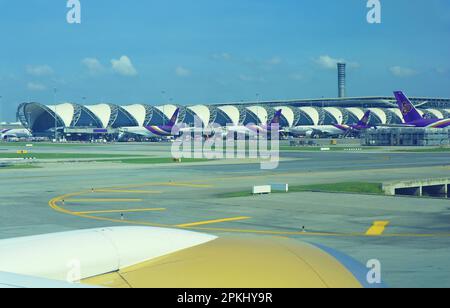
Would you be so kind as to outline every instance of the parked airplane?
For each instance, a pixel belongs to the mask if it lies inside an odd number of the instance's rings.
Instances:
[[[254,135],[263,134],[270,135],[271,133],[273,128],[277,125],[279,126],[282,114],[282,110],[280,108],[275,114],[272,120],[265,125],[260,125],[252,124],[245,126],[241,125],[235,126],[227,126],[225,129],[226,134],[238,134],[254,136]]]
[[[174,136],[174,128],[177,123],[180,110],[178,107],[167,125],[157,125],[137,127],[124,127],[119,129],[121,134],[133,134],[143,136],[148,138],[157,137],[169,137]]]
[[[405,123],[396,125],[388,125],[386,126],[407,127],[430,128],[445,128],[450,126],[450,118],[444,119],[427,119],[422,116],[408,98],[402,91],[395,91],[394,94],[396,98],[399,108],[403,115]]]
[[[332,125],[315,125],[313,126],[301,126],[293,127],[288,129],[288,132],[293,135],[298,136],[314,137],[319,136],[319,137],[324,136],[337,136],[342,134],[342,130]]]
[[[367,111],[361,120],[356,124],[349,124],[351,125],[343,124],[324,125],[304,126],[299,126],[291,128],[287,131],[294,135],[299,135],[308,137],[323,136],[338,136],[347,134],[351,132],[359,132],[363,130],[371,128],[368,124],[370,117],[371,112]]]
[[[142,136],[147,138],[160,137],[174,137],[179,136],[182,134],[196,134],[201,135],[204,137],[210,137],[218,132],[216,128],[212,127],[202,128],[204,127],[188,127],[181,125],[178,126],[177,123],[180,110],[178,107],[167,125],[163,125],[161,126],[157,125],[140,127],[124,127],[119,129],[119,131],[122,135],[125,134],[133,134]],[[222,131],[219,132],[222,133]]]
[[[32,135],[29,130],[25,129],[4,129],[0,131],[0,138],[1,140],[5,140],[9,138],[28,138],[32,137]]]
[[[22,157],[22,159],[18,158],[1,158],[0,161],[0,168],[3,167],[7,167],[22,163],[25,161]]]
[[[361,119],[357,124],[352,124],[348,125],[344,124],[336,124],[332,125],[339,129],[343,132],[345,133],[354,132],[359,132],[374,127],[368,124],[370,119],[371,113],[369,109],[364,115]]]

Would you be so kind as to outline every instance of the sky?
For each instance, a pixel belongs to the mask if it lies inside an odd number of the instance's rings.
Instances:
[[[104,102],[120,104],[143,103],[154,105],[171,102],[183,105],[193,104],[331,97],[337,97],[336,62],[344,61],[348,63],[347,96],[387,96],[399,88],[412,96],[450,97],[450,2],[446,0],[381,0],[382,24],[369,24],[366,18],[368,11],[366,0],[148,0],[81,0],[81,24],[68,24],[66,17],[68,10],[66,0],[0,0],[0,121],[14,121],[18,104],[33,101],[45,104],[68,101],[84,104]]]

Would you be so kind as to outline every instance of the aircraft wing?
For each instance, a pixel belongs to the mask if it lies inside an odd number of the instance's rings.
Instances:
[[[118,227],[66,232],[12,239],[0,240],[0,272],[13,273],[20,276],[4,276],[0,283],[5,285],[18,286],[39,282],[26,277],[37,277],[52,281],[75,282],[85,279],[118,271],[122,268],[131,266],[207,242],[216,239],[215,236],[200,234],[187,231],[160,228],[130,227]],[[14,283],[16,280],[23,283]]]
[[[366,268],[361,264],[355,263],[347,256],[343,257],[336,252],[320,246],[293,240],[273,241],[257,238],[244,239],[220,237],[177,229],[145,227],[112,227],[102,229],[82,230],[12,239],[0,240],[0,287],[9,288],[85,288],[84,284],[103,287],[146,288],[144,287],[196,288],[214,287],[219,288],[265,288],[294,287],[349,288],[372,287],[366,283]],[[66,281],[80,281],[84,285],[66,283]]]
[[[95,287],[85,285],[68,283],[67,282],[57,281],[53,280],[22,275],[4,272],[0,272],[0,288],[93,288]]]
[[[184,127],[186,128],[181,128],[180,127],[179,132],[182,133],[201,134],[202,136],[206,135],[209,136],[214,135],[218,133],[223,133],[223,130],[217,128],[211,127],[202,128],[196,127]]]

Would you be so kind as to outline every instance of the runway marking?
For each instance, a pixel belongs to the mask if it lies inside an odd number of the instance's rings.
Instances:
[[[155,185],[158,186],[166,186],[181,187],[198,188],[210,188],[214,187],[213,185],[201,184],[187,183],[183,183],[170,182],[166,183],[160,183],[160,185]]]
[[[143,202],[143,199],[67,199],[69,200],[64,200],[65,203],[99,203],[118,202]]]
[[[290,236],[313,237],[341,237],[345,238],[356,237],[362,238],[373,237],[373,236],[358,232],[352,233],[314,232],[291,231],[269,230],[236,229],[226,228],[222,228],[200,227],[195,227],[187,228],[190,230],[195,230],[201,232],[223,232],[228,233],[253,234],[279,236]],[[64,200],[85,195],[88,195],[92,192],[90,191],[85,191],[70,193],[58,196],[50,200],[48,204],[51,208],[57,212],[73,216],[92,220],[110,222],[120,224],[135,225],[165,228],[174,228],[173,225],[140,221],[127,220],[117,219],[99,216],[94,216],[87,214],[74,212],[57,205]],[[424,233],[420,234],[408,233],[391,233],[389,234],[380,234],[379,237],[388,238],[450,238],[450,233]],[[143,187],[141,184],[139,187]]]
[[[95,214],[99,214],[118,213],[126,213],[143,212],[160,211],[164,211],[167,209],[165,208],[150,208],[146,209],[139,209],[119,210],[112,210],[94,211],[76,212],[72,212],[77,215]]]
[[[166,228],[171,226],[167,225],[154,223],[148,223],[136,221],[116,219],[107,218],[107,217],[96,216],[92,216],[88,214],[77,213],[66,209],[59,206],[58,203],[61,203],[64,199],[85,195],[92,192],[89,191],[84,191],[80,192],[72,193],[62,195],[54,198],[49,201],[49,206],[54,210],[60,213],[93,220],[102,221],[125,224],[131,224],[147,226]]]
[[[224,222],[228,222],[244,220],[250,219],[252,217],[236,217],[232,218],[228,218],[220,219],[205,221],[190,223],[178,225],[176,227],[182,228],[186,228],[204,225],[219,223]]]
[[[167,182],[156,182],[140,184],[122,186],[118,186],[99,189],[100,190],[111,190],[115,191],[125,189],[133,189],[147,187],[159,187],[163,186],[170,187],[180,187],[201,188],[212,188],[215,186],[213,185],[207,184],[203,184],[201,180],[197,180],[190,183]],[[99,191],[97,190],[93,189],[95,190],[93,191]]]
[[[164,192],[160,191],[156,191],[134,190],[124,190],[106,189],[102,189],[98,190],[94,190],[95,193],[116,193],[135,194],[161,194]]]
[[[391,222],[387,221],[375,221],[372,226],[366,233],[366,235],[371,236],[379,236],[383,234],[386,228],[389,224]]]

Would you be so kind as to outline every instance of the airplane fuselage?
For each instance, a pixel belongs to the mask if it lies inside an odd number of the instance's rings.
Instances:
[[[422,120],[413,121],[406,124],[409,126],[420,128],[445,128],[450,126],[450,119],[420,119]]]
[[[226,133],[232,133],[244,135],[249,136],[268,135],[272,133],[272,128],[274,128],[275,127],[264,125],[260,125],[248,124],[250,125],[242,126],[227,126],[225,129]]]
[[[141,127],[128,127],[120,128],[121,132],[131,134],[137,135],[149,138],[158,137],[168,137],[173,136],[172,129],[174,128],[171,126],[143,126]]]
[[[397,126],[424,128],[445,128],[450,126],[450,119],[432,119],[424,118],[418,111],[405,94],[401,91],[395,91],[394,94],[396,98],[399,110],[403,114],[403,118],[405,123]]]
[[[0,131],[0,139],[3,140],[7,139],[8,138],[27,138],[32,137],[32,134],[26,129],[5,129]]]
[[[361,125],[357,124],[347,125],[341,124],[343,125],[336,124],[332,126],[334,126],[339,129],[343,132],[347,132],[348,130],[359,131],[367,130],[367,129],[371,128],[370,126],[366,125]]]
[[[312,126],[301,126],[293,127],[289,129],[289,132],[295,135],[313,136],[316,135],[339,135],[346,131],[347,130],[342,130],[342,129],[332,125],[316,125]],[[340,125],[343,126],[345,125]]]

